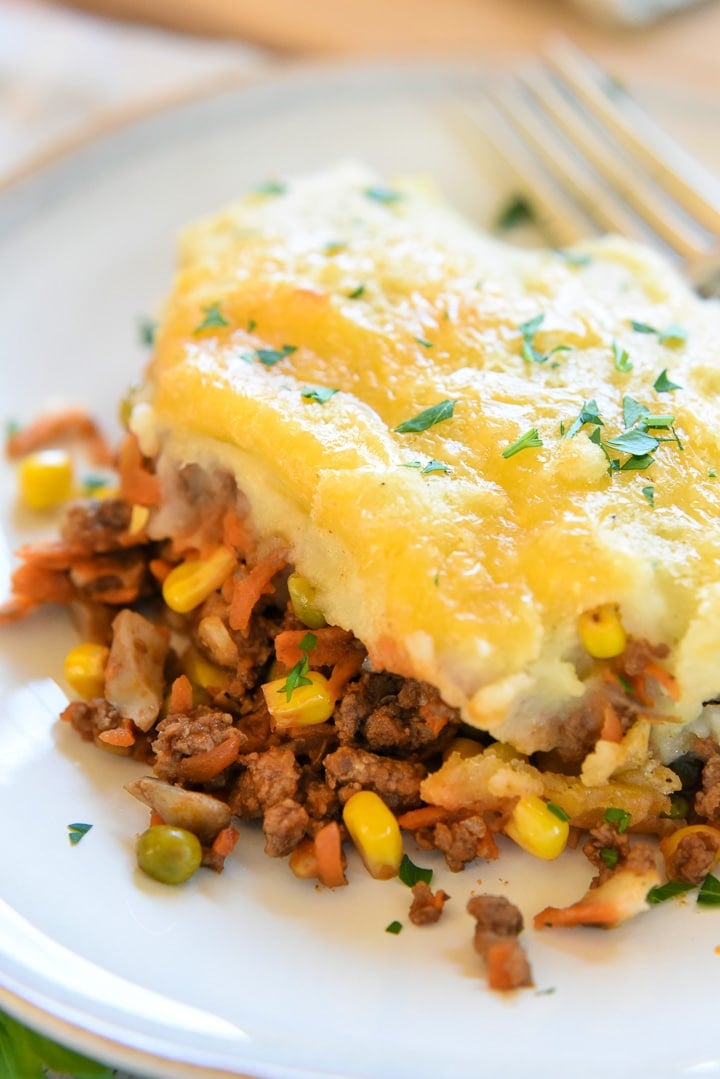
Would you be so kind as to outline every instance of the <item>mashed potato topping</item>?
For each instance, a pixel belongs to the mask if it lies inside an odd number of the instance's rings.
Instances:
[[[159,451],[160,480],[186,461],[231,471],[248,501],[258,534],[282,540],[290,562],[310,584],[327,623],[349,630],[367,647],[372,666],[433,684],[467,722],[526,753],[554,748],[562,724],[586,694],[595,674],[577,627],[582,613],[615,604],[627,636],[669,648],[663,667],[674,680],[675,693],[659,693],[653,705],[653,737],[666,760],[684,751],[689,723],[703,734],[703,703],[720,695],[720,477],[720,307],[695,297],[672,269],[648,251],[613,238],[566,252],[516,250],[470,227],[422,183],[386,185],[360,167],[345,166],[320,175],[266,186],[183,234],[179,274],[161,321],[146,382],[136,395],[130,425],[148,457]],[[160,516],[149,527],[162,535]]]

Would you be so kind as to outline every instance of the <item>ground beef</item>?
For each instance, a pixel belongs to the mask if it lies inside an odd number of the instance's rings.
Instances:
[[[677,847],[670,857],[666,858],[667,877],[672,880],[678,880],[699,885],[715,864],[720,843],[720,831],[714,835],[704,832],[695,832],[684,835],[680,840]]]
[[[74,588],[77,598],[83,601],[126,605],[149,593],[154,586],[147,569],[145,554],[142,549],[133,548],[125,550],[93,555],[85,560],[74,563],[69,570],[69,578]]]
[[[501,991],[533,985],[531,969],[523,947],[517,938],[523,927],[522,913],[505,897],[484,895],[473,897],[468,901],[467,910],[476,920],[474,939],[475,950],[486,962],[490,987]]]
[[[89,553],[96,553],[112,551],[127,545],[127,531],[130,525],[132,510],[131,505],[122,499],[93,499],[71,504],[66,511],[61,533],[64,541],[74,548],[81,548]]]
[[[273,747],[261,753],[252,753],[240,758],[245,767],[230,795],[229,804],[233,813],[246,819],[259,819],[269,807],[286,799],[295,799],[298,789],[300,777],[300,769],[293,754],[288,748]]]
[[[440,888],[435,894],[425,882],[420,881],[412,887],[413,897],[409,912],[409,918],[412,923],[418,926],[422,926],[436,923],[441,916],[445,903],[450,897]]]
[[[612,823],[604,823],[590,830],[589,837],[583,847],[583,852],[598,871],[591,883],[592,888],[597,887],[619,870],[624,869],[638,873],[642,873],[655,866],[656,860],[655,849],[651,844],[644,842],[631,843],[627,833],[620,833]]]
[[[233,718],[230,714],[201,706],[186,714],[182,713],[171,714],[158,723],[152,746],[155,756],[154,772],[158,777],[169,782],[177,781],[181,774],[179,766],[183,759],[212,749],[228,738],[228,730],[233,726]]]
[[[272,804],[264,812],[262,825],[266,839],[264,851],[267,855],[273,857],[283,857],[289,855],[298,845],[305,836],[309,822],[309,817],[305,808],[292,798],[286,798]]]
[[[92,741],[97,733],[116,728],[122,723],[122,717],[119,711],[115,708],[104,698],[94,698],[86,701],[80,700],[71,702],[61,714],[61,719],[70,723],[73,728],[81,735],[84,740]]]
[[[329,787],[325,782],[310,775],[309,777],[303,776],[303,803],[308,814],[314,820],[328,820],[336,818],[339,813],[339,800],[336,792]]]
[[[375,791],[394,812],[407,810],[420,804],[420,783],[427,771],[421,764],[378,756],[365,750],[342,746],[325,758],[324,763],[327,782],[332,789],[337,789],[341,802],[345,802],[356,790],[367,789]]]
[[[442,702],[437,690],[428,684],[383,673],[363,672],[359,679],[348,688],[335,713],[335,724],[341,744],[361,744],[373,751],[410,753],[437,748],[453,736],[459,724],[459,712]]]
[[[628,642],[625,650],[619,658],[617,664],[625,675],[631,678],[643,674],[646,670],[649,664],[659,659],[665,659],[669,653],[669,647],[663,643],[654,645],[643,639],[636,639],[632,638]]]
[[[695,812],[701,817],[713,823],[720,823],[720,754],[713,754],[707,760],[702,771],[702,790],[695,796]]]
[[[477,857],[492,858],[497,856],[497,847],[484,818],[479,815],[470,815],[460,820],[443,822],[422,830],[417,836],[419,845],[427,849],[437,849],[444,854],[448,867],[455,872],[462,870],[466,864]]]

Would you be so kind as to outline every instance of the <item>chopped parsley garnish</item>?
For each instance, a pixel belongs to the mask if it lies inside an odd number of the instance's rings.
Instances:
[[[385,932],[395,935],[397,935],[401,932],[403,927],[401,922],[397,920],[394,920],[386,926]]]
[[[366,288],[365,284],[360,283],[357,287],[347,294],[347,297],[351,299],[356,299],[361,297],[364,293]]]
[[[194,329],[194,334],[198,334],[209,329],[224,327],[229,325],[228,321],[223,315],[221,311],[221,306],[219,302],[215,302],[201,307],[205,317]]]
[[[586,424],[593,424],[597,426],[603,426],[603,422],[600,416],[598,406],[595,398],[585,402],[582,407],[578,416],[567,430],[563,437],[568,438],[574,437],[581,429]]]
[[[430,474],[435,472],[446,473],[451,473],[451,467],[438,460],[433,459],[424,465],[421,461],[417,460],[402,463],[402,467],[421,470],[421,474]]]
[[[656,328],[643,322],[630,319],[630,325],[634,331],[641,334],[658,334],[659,332]]]
[[[654,508],[654,488],[651,484],[642,488],[642,493],[644,497],[650,506]]]
[[[424,431],[435,425],[452,417],[456,401],[452,399],[446,399],[422,411],[410,419],[401,423],[394,429],[396,433],[414,433]]]
[[[655,463],[655,459],[652,454],[645,454],[640,456],[631,456],[621,465],[616,465],[616,470],[623,471],[632,471],[634,470],[641,471],[645,470]]]
[[[321,404],[325,403],[338,392],[338,388],[322,387],[305,387],[301,392],[301,397],[305,400],[312,401]]]
[[[647,902],[653,904],[659,904],[677,896],[684,894],[695,886],[691,883],[680,881],[669,881],[664,884],[656,886],[650,889],[646,896]]]
[[[648,324],[638,321],[630,320],[630,324],[635,332],[645,334],[652,334],[657,335],[660,343],[673,342],[682,343],[687,340],[687,331],[682,327],[676,324],[671,324],[663,330],[658,329]]]
[[[627,373],[632,370],[633,365],[629,358],[629,354],[627,350],[623,348],[616,340],[613,340],[612,345],[613,356],[615,368],[622,373]]]
[[[255,350],[251,355],[251,359],[255,358],[265,366],[269,367],[273,366],[297,350],[297,346],[293,345],[283,345],[281,349],[267,349],[263,348]]]
[[[257,327],[257,323],[255,319],[249,318],[247,325],[247,333],[253,333]]]
[[[304,654],[289,672],[285,684],[278,689],[286,694],[286,698],[289,702],[294,691],[301,686],[313,684],[309,676],[309,653],[316,647],[317,639],[313,633],[306,633],[299,644],[299,648]]]
[[[570,820],[570,815],[561,807],[552,801],[546,802],[548,810],[561,820],[566,822]]]
[[[709,468],[707,474],[708,478],[713,479],[717,478],[717,473],[716,469],[712,468]]]
[[[275,179],[270,179],[260,184],[254,189],[254,193],[261,195],[275,196],[284,194],[287,190],[287,186],[285,182]]]
[[[720,905],[720,880],[712,874],[708,874],[701,883],[697,898],[697,903],[701,905],[710,906],[716,906]]]
[[[619,851],[613,847],[601,847],[598,852],[603,862],[608,868],[613,869],[616,867],[619,860]]]
[[[148,318],[141,318],[138,325],[138,331],[141,344],[149,347],[153,346],[157,327],[157,322]]]
[[[667,369],[664,369],[654,382],[653,387],[657,393],[671,392],[675,390],[682,389],[682,386],[671,381],[667,373]]]
[[[580,252],[576,252],[566,249],[561,249],[558,253],[564,258],[566,262],[572,266],[579,268],[586,266],[592,262],[592,256],[586,253]]]
[[[421,337],[415,337],[416,342],[422,346],[423,348],[430,349],[434,347],[433,343]]]
[[[544,320],[544,312],[518,325],[518,329],[522,336],[522,346],[521,353],[526,362],[544,363],[554,354],[560,351],[570,351],[570,346],[560,345],[555,346],[545,353],[541,353],[535,348],[534,339],[536,333]]]
[[[364,190],[365,196],[370,199],[379,203],[389,205],[402,201],[405,197],[404,193],[392,188],[381,186],[370,186]]]
[[[68,825],[67,827],[69,840],[72,845],[77,845],[88,832],[92,829],[92,824],[79,822],[75,822]]]
[[[657,439],[641,430],[634,428],[608,440],[604,443],[611,448],[636,457],[642,457],[653,453],[659,444]]]
[[[608,823],[616,824],[618,833],[621,834],[627,831],[631,821],[631,814],[627,811],[614,807],[608,807],[605,811],[603,820]]]
[[[532,428],[505,449],[502,453],[502,457],[507,459],[526,449],[542,447],[543,443],[536,428]]]
[[[525,197],[519,194],[514,194],[500,209],[494,223],[496,230],[507,231],[517,226],[534,220],[534,212],[532,206]]]
[[[102,489],[109,485],[108,479],[102,476],[89,474],[82,477],[81,483],[83,490],[89,494]]]
[[[626,429],[630,428],[640,420],[642,420],[650,414],[648,408],[633,398],[625,395],[622,402],[623,408],[623,418]]]
[[[418,866],[412,862],[408,855],[404,854],[398,871],[398,875],[400,880],[409,887],[412,887],[419,882],[423,882],[429,885],[432,881],[433,873],[432,869]]]

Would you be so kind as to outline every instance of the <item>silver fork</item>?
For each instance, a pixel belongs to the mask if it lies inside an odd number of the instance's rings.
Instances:
[[[662,130],[637,103],[571,43],[559,40],[548,49],[544,64],[513,79],[513,83],[489,94],[482,116],[473,112],[472,121],[478,124],[513,171],[520,192],[528,197],[539,229],[553,242],[566,247],[594,233],[611,231],[646,242],[657,242],[677,260],[695,287],[705,295],[720,293],[720,182]]]

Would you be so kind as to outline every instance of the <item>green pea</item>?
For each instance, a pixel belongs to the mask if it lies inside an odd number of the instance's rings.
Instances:
[[[198,838],[192,833],[182,828],[168,825],[154,825],[147,829],[138,839],[136,849],[137,861],[140,868],[150,877],[165,884],[179,884],[189,879],[200,866],[202,858],[202,849]]]

